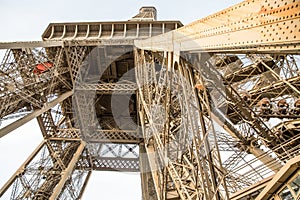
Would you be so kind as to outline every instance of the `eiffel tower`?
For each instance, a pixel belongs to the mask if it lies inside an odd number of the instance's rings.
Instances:
[[[156,9],[152,7],[142,7],[137,15],[127,21],[105,22],[51,23],[42,35],[42,41],[0,43],[0,49],[7,49],[1,63],[0,90],[0,116],[2,120],[18,117],[13,123],[0,128],[0,137],[3,137],[36,117],[44,140],[0,190],[0,199],[81,199],[93,171],[140,172],[143,200],[169,200],[186,199],[191,200],[300,199],[300,57],[299,0],[247,0],[233,6],[184,26],[180,21],[157,21]]]

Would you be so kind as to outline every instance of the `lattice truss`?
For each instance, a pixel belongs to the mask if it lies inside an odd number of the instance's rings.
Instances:
[[[4,136],[32,119],[37,118],[44,140],[0,191],[0,197],[8,199],[80,199],[93,170],[141,171],[143,195],[144,199],[229,199],[231,195],[251,186],[275,174],[289,160],[300,153],[300,107],[299,30],[299,1],[248,0],[182,28],[151,39],[137,42],[134,50],[131,40],[130,45],[110,46],[110,39],[107,45],[95,47],[99,40],[91,37],[88,43],[84,38],[46,47],[29,48],[32,44],[8,49],[4,54],[0,67],[0,120],[15,119],[13,123],[0,129],[0,137]],[[176,49],[179,42],[182,49]],[[46,41],[42,46],[48,46]]]
[[[145,51],[136,53],[137,57],[136,71],[140,98],[141,119],[146,146],[147,154],[150,161],[150,167],[154,181],[158,197],[161,199],[178,198],[183,199],[215,199],[213,198],[227,199],[228,195],[225,180],[225,175],[222,170],[216,135],[211,118],[209,114],[208,94],[205,92],[199,96],[193,87],[194,81],[192,69],[180,59],[170,53],[153,53]],[[205,110],[208,115],[204,114]]]
[[[216,54],[208,58],[205,64],[197,66],[203,71],[204,76],[207,81],[207,86],[212,98],[213,106],[212,112],[218,124],[226,130],[227,134],[219,129],[219,134],[220,150],[226,152],[221,158],[225,158],[229,155],[228,159],[224,161],[223,167],[228,170],[229,174],[227,178],[228,186],[233,193],[269,176],[280,169],[282,165],[290,159],[299,154],[299,116],[297,104],[299,96],[299,56],[295,55],[272,55],[266,54],[262,55],[252,54],[232,55]],[[236,184],[237,180],[241,180],[241,184]],[[232,155],[228,154],[227,151],[232,151]]]
[[[46,54],[45,49],[35,49],[31,50],[27,49],[25,50],[7,50],[2,61],[1,66],[1,118],[13,113],[25,111],[33,109],[32,106],[36,109],[41,108],[46,100],[41,98],[51,98],[50,94],[57,92],[57,87],[59,83],[64,83],[66,88],[72,88],[65,79],[64,75],[69,72],[68,68],[61,67],[63,58],[62,55],[62,49],[58,49],[48,56]],[[55,63],[51,72],[35,76],[38,72],[35,71],[35,67],[40,63],[44,63],[47,69],[46,62]],[[52,87],[48,87],[50,83]]]
[[[67,47],[39,48],[20,50],[7,50],[1,65],[1,100],[3,104],[1,111],[2,119],[19,119],[1,130],[1,137],[32,119],[36,116],[45,140],[40,145],[5,185],[0,192],[1,198],[14,199],[77,199],[81,197],[90,176],[92,170],[139,171],[138,146],[140,140],[135,129],[121,130],[117,128],[111,118],[106,119],[97,126],[97,103],[105,95],[111,95],[114,91],[115,95],[131,95],[137,86],[134,82],[127,80],[122,80],[117,83],[105,83],[105,81],[96,82],[90,81],[91,76],[87,72],[91,66],[86,64],[87,54],[94,48],[75,45]],[[89,141],[88,145],[81,138]]]
[[[149,51],[139,50],[137,58],[137,81],[139,88],[140,107],[141,119],[147,152],[150,160],[157,164],[150,166],[158,197],[162,199],[180,198],[185,199],[217,199],[216,194],[222,199],[229,198],[224,194],[232,194],[250,186],[274,174],[290,159],[299,154],[299,82],[299,55],[245,54],[221,54],[185,53],[180,56],[165,52],[152,53]]]

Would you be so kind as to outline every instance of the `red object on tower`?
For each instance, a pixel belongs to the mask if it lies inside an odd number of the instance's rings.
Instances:
[[[33,73],[38,75],[46,71],[50,68],[53,67],[53,63],[49,62],[43,62],[45,63],[40,63],[36,65],[35,70],[34,68]]]

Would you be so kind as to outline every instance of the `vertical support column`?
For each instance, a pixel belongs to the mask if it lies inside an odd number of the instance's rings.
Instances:
[[[156,193],[152,175],[149,163],[148,157],[144,155],[146,155],[145,143],[141,143],[139,147],[140,153],[139,151],[140,159],[139,161],[140,165],[141,182],[142,192],[142,196],[143,200],[158,200]]]
[[[205,185],[204,190],[206,190],[205,196],[209,199],[221,200],[222,199],[229,199],[229,197],[225,177],[224,171],[222,165],[215,129],[212,118],[212,111],[211,107],[210,102],[211,97],[207,86],[209,81],[205,79],[205,73],[203,70],[200,74],[199,80],[204,89],[200,92],[196,93],[199,111],[199,121],[201,129],[201,144],[197,147],[201,160],[202,169],[205,171],[204,181]],[[190,81],[192,85],[195,85],[195,77],[191,76],[193,75],[191,69],[186,66],[182,69],[183,73],[187,74],[187,76],[190,76]],[[186,65],[182,62],[182,66]]]
[[[87,144],[83,141],[81,141],[81,143],[77,149],[76,153],[74,154],[72,159],[68,165],[68,167],[64,170],[61,173],[61,178],[59,182],[56,186],[50,198],[48,199],[52,200],[56,200],[61,192],[64,186],[72,173],[77,162],[81,154],[85,147],[85,144]]]
[[[71,197],[75,199],[79,196],[81,189],[84,184],[85,183],[79,184],[79,178],[71,176],[85,146],[85,142],[81,141],[77,139],[64,141],[56,138],[57,139],[50,139],[44,140],[17,171],[9,180],[0,191],[0,197],[4,199],[57,199],[64,192],[63,199],[70,199]],[[80,179],[88,176],[82,175]]]
[[[80,193],[78,197],[78,199],[81,199],[84,193],[89,180],[92,173],[92,171],[88,171],[87,177],[86,177],[84,182],[81,188]]]
[[[23,174],[26,167],[36,156],[40,150],[41,150],[44,145],[44,140],[33,152],[29,157],[21,166],[14,174],[5,184],[0,190],[0,196],[1,198],[8,189],[15,181],[19,176]]]

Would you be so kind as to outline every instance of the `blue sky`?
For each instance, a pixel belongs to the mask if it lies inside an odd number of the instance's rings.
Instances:
[[[7,41],[22,41],[41,40],[41,35],[50,22],[98,21],[122,21],[127,20],[138,13],[139,8],[143,6],[155,6],[158,12],[158,20],[180,20],[183,24],[187,24],[196,20],[240,2],[237,0],[213,0],[215,1],[199,0],[174,1],[166,0],[105,0],[84,0],[86,1],[68,0],[64,1],[60,0],[45,1],[29,0],[18,1],[16,0],[0,0],[0,42]],[[42,136],[35,120],[32,121],[6,136],[0,139],[0,188],[18,168],[42,140]],[[137,200],[141,199],[139,174],[118,173],[106,172],[95,172],[92,176],[83,199],[86,200],[100,199],[117,200],[124,199]]]

